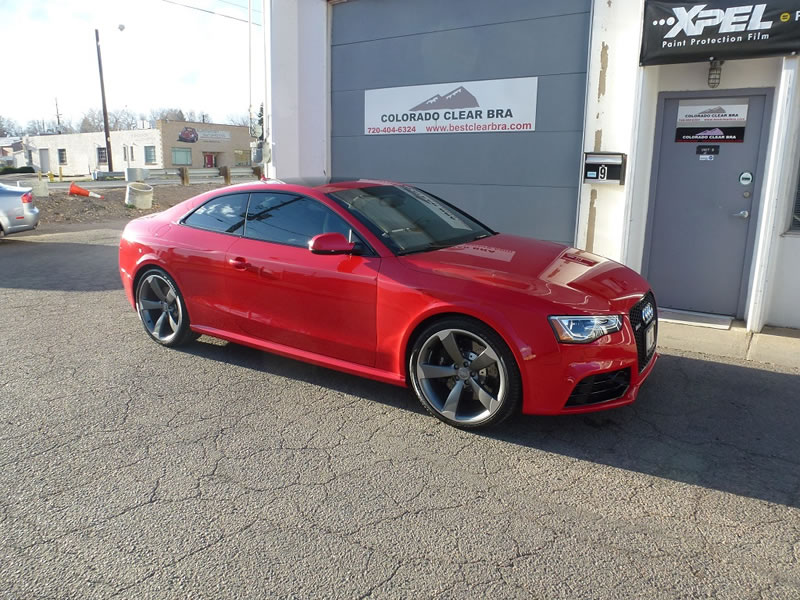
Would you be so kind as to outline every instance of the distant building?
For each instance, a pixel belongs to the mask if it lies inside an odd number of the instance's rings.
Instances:
[[[155,128],[118,131],[111,131],[112,160],[115,171],[122,171],[128,167],[163,169],[185,166],[194,168],[250,165],[250,137],[248,127],[220,124],[157,120]],[[22,141],[27,157],[26,163],[34,167],[37,171],[58,173],[59,167],[64,175],[87,175],[94,171],[108,171],[108,159],[103,131],[86,133],[24,136]]]
[[[26,165],[25,155],[21,138],[17,137],[0,137],[0,167],[19,167]]]

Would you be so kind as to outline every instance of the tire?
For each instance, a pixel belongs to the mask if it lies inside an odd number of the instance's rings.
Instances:
[[[157,268],[153,268],[145,272],[138,280],[136,291],[136,309],[142,323],[149,336],[159,344],[169,347],[174,347],[197,339],[199,335],[191,331],[189,317],[184,301],[177,286],[172,278],[164,270]]]
[[[459,428],[468,429],[498,424],[517,411],[520,404],[522,385],[518,366],[509,348],[498,334],[482,322],[466,317],[452,317],[436,321],[418,335],[409,357],[409,377],[415,393],[426,410],[445,423]]]

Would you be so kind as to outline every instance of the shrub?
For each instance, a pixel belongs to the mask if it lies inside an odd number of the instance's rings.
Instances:
[[[35,171],[33,167],[29,166],[25,166],[21,167],[4,167],[0,168],[0,175],[10,174],[27,173],[34,173]]]

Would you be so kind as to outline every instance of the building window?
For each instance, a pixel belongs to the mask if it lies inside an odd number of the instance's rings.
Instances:
[[[234,150],[234,156],[235,166],[251,166],[250,154],[250,150]]]
[[[126,161],[128,160],[128,147],[125,145],[123,145],[123,160]]]
[[[796,231],[800,231],[800,179],[798,182],[796,194],[795,198],[794,209],[792,216],[792,221],[790,225],[790,230]]]
[[[107,149],[103,147],[97,147],[97,160],[98,164],[107,164],[108,162]]]
[[[184,165],[189,166],[192,164],[191,149],[183,148],[172,148],[172,165]]]
[[[144,146],[145,162],[147,164],[156,164],[156,152],[155,146]]]
[[[66,165],[67,163],[67,153],[66,149],[58,149],[58,154],[59,164],[62,165]]]

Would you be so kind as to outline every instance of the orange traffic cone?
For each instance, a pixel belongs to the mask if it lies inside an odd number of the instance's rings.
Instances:
[[[73,181],[69,189],[69,195],[74,195],[90,197],[98,198],[103,199],[103,196],[85,189],[76,185]]]

